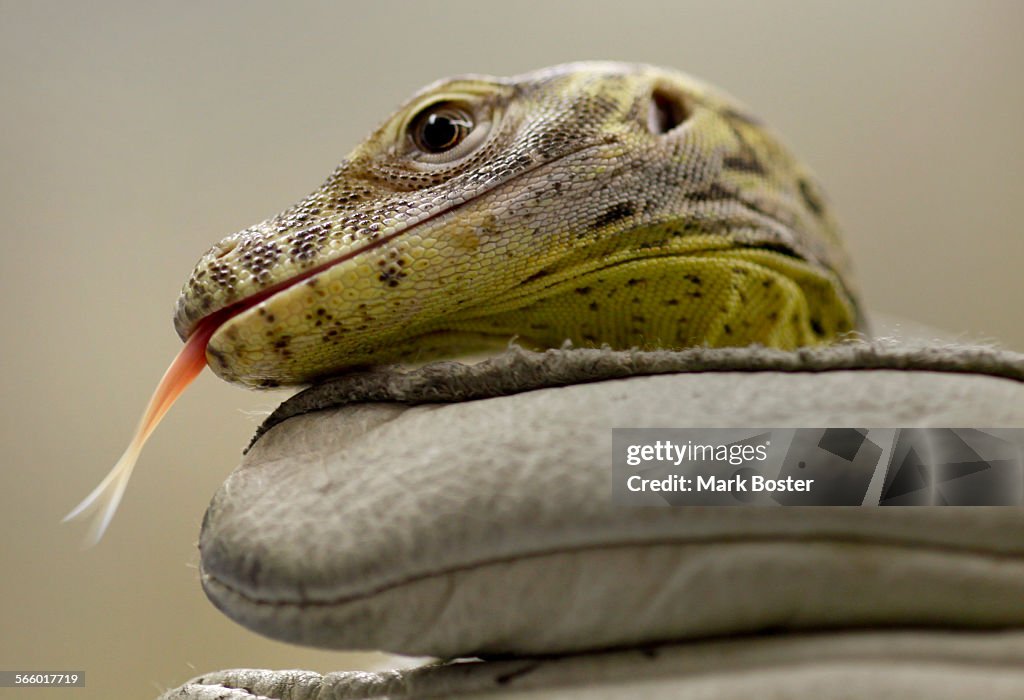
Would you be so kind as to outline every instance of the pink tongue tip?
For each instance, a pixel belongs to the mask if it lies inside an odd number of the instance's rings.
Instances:
[[[108,527],[122,497],[133,469],[145,442],[174,402],[199,374],[206,364],[206,349],[210,339],[223,320],[218,313],[201,320],[159,382],[148,404],[129,444],[120,458],[100,484],[64,518],[64,522],[93,515],[85,543],[90,546],[98,542]]]

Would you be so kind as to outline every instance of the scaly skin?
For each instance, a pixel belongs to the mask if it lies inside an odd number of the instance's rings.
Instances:
[[[240,308],[214,332],[206,353],[211,368],[224,379],[256,387],[304,383],[357,366],[449,356],[506,344],[512,336],[537,347],[562,345],[662,348],[762,344],[785,349],[833,341],[859,326],[855,298],[837,228],[813,177],[760,122],[729,98],[680,73],[642,65],[579,62],[507,79],[471,75],[438,82],[415,95],[348,157],[316,192],[279,216],[223,239],[199,261],[179,300],[174,323],[183,339],[210,313]],[[473,120],[461,143],[445,153],[428,154],[411,134],[421,133],[422,114],[442,103],[454,105]]]

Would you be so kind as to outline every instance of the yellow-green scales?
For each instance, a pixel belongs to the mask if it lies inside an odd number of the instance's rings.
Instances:
[[[203,317],[265,293],[265,298],[222,323],[207,348],[209,364],[224,379],[254,386],[303,383],[361,365],[424,360],[504,345],[513,337],[532,346],[575,345],[652,348],[762,344],[783,349],[832,341],[859,326],[857,305],[837,227],[816,180],[760,121],[730,98],[683,74],[650,66],[613,63],[577,63],[506,79],[473,75],[441,81],[421,90],[350,154],[319,189],[283,214],[222,240],[201,259],[181,293],[174,322],[184,338]]]

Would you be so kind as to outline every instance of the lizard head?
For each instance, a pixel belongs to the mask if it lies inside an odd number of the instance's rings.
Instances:
[[[179,297],[174,325],[186,344],[160,382],[127,449],[106,478],[67,518],[96,513],[90,539],[98,539],[113,515],[144,442],[175,399],[206,364],[224,379],[256,387],[304,383],[358,366],[454,355],[507,343],[511,336],[544,348],[564,341],[621,348],[761,344],[785,348],[836,339],[858,322],[846,260],[830,213],[814,180],[767,129],[732,100],[679,73],[642,65],[580,62],[506,79],[473,75],[441,81],[417,93],[342,162],[319,189],[280,215],[223,239],[201,258]]]
[[[630,267],[730,250],[765,250],[820,271],[828,283],[847,278],[846,264],[833,224],[813,179],[759,123],[728,98],[679,73],[631,63],[568,64],[508,79],[474,75],[440,81],[416,93],[347,157],[315,192],[283,213],[223,239],[202,257],[182,290],[174,322],[184,340],[202,323],[216,325],[207,348],[208,365],[222,378],[256,387],[303,383],[357,366],[452,355],[506,342],[513,336],[543,346],[565,341],[623,346],[688,344],[621,308],[608,315],[614,288],[648,281]],[[852,303],[842,284],[834,284],[841,311],[817,322],[823,337],[842,333],[853,324]],[[640,306],[668,303],[667,282],[651,282]]]

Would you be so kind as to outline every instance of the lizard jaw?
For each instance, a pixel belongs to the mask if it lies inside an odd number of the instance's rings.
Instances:
[[[206,350],[208,363],[215,373],[223,376],[218,369],[226,364],[216,347],[223,338],[223,328],[235,320],[243,322],[240,317],[253,315],[254,311],[262,305],[297,290],[304,283],[314,286],[325,273],[349,261],[386,246],[397,238],[429,227],[451,216],[505,185],[509,179],[503,179],[492,183],[487,187],[459,201],[453,202],[443,208],[407,222],[402,226],[353,250],[349,250],[335,257],[219,308],[215,308],[204,315],[194,318],[189,318],[188,307],[181,302],[185,299],[184,292],[179,304],[174,323],[183,339],[188,339],[201,327],[212,328]],[[570,150],[550,161],[535,163],[515,174],[520,177],[597,148],[604,144],[586,144]]]

